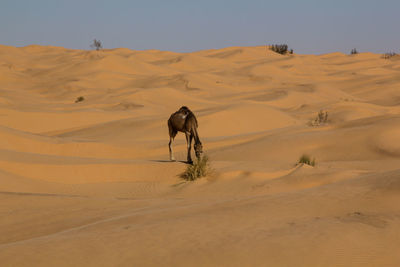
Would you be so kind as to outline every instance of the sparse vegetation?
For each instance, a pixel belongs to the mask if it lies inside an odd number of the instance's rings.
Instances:
[[[202,158],[198,159],[195,160],[193,164],[188,166],[184,173],[180,174],[182,178],[188,181],[193,181],[199,178],[206,176],[210,171],[209,160],[208,156],[204,155]]]
[[[396,56],[397,54],[393,52],[388,52],[390,53],[386,53],[382,55],[382,58],[386,59],[390,59],[392,57]]]
[[[75,101],[75,103],[78,103],[83,101],[86,99],[82,96],[81,96],[77,97],[77,99]]]
[[[103,48],[102,45],[101,41],[100,40],[94,39],[92,44],[89,46],[93,49],[96,49],[97,51]]]
[[[323,124],[327,123],[328,119],[328,112],[326,111],[320,110],[315,119],[310,121],[310,126],[319,126]]]
[[[359,53],[356,48],[353,48],[350,53],[352,55],[358,54]]]
[[[311,166],[315,166],[315,158],[313,158],[312,161],[309,155],[303,154],[300,158],[298,162],[298,164],[306,164]]]
[[[290,53],[288,54],[293,54],[293,49],[288,50],[288,45],[286,44],[273,44],[275,45],[270,45],[269,49],[277,53],[284,55]]]

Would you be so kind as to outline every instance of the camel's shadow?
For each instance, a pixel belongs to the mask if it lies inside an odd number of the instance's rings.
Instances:
[[[162,160],[149,160],[152,162],[166,163],[170,163],[177,162],[187,164],[192,164],[190,163],[189,162],[180,160],[180,161],[163,160]]]

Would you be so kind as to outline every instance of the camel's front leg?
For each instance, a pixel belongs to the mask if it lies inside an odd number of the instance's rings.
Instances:
[[[173,143],[174,138],[170,136],[169,147],[170,160],[172,161],[176,161],[173,154],[172,141]]]
[[[187,147],[187,162],[189,163],[193,163],[191,156],[191,145],[193,137],[189,132],[186,132],[185,135],[186,135]]]

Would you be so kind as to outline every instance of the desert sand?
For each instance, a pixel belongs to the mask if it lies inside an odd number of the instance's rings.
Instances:
[[[261,47],[233,47],[189,53],[179,53],[151,50],[110,49],[91,51],[32,45],[25,47],[0,46],[0,266],[400,266],[400,57],[384,59],[380,55],[369,53],[350,55],[335,53],[320,55],[281,55]],[[174,144],[176,162],[169,162],[167,119],[182,105],[188,106],[198,117],[200,137],[213,169],[212,174],[193,182],[186,182],[179,177],[186,167],[186,142],[183,133],[178,134]],[[328,121],[320,125],[309,125],[321,109],[328,112]],[[296,164],[303,153],[316,159],[316,166]],[[79,96],[85,97],[83,101],[74,103]]]

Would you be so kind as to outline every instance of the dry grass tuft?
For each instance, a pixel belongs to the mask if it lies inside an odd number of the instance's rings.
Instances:
[[[204,155],[200,160],[196,159],[193,164],[188,166],[184,173],[180,174],[182,178],[188,181],[193,181],[197,179],[205,176],[209,174],[210,172],[209,160],[208,156]]]
[[[81,96],[77,97],[77,99],[75,101],[75,103],[78,103],[83,101],[86,99],[82,96]]]
[[[298,164],[306,164],[311,166],[315,166],[316,162],[315,164],[315,159],[314,157],[311,161],[311,157],[309,155],[303,154],[300,158],[298,162]]]
[[[323,124],[327,123],[328,119],[328,112],[326,111],[320,110],[315,119],[310,121],[309,124],[311,126],[319,126]]]

